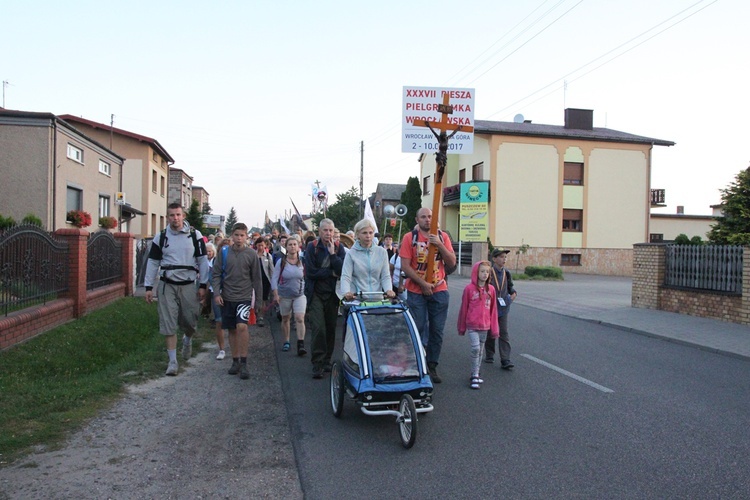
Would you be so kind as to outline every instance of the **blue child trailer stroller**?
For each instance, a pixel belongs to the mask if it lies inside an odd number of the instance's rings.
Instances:
[[[404,304],[383,300],[381,294],[379,300],[362,300],[345,303],[349,307],[345,324],[343,356],[333,364],[331,374],[330,397],[333,414],[337,417],[341,416],[345,399],[354,400],[364,414],[371,415],[391,415],[396,417],[402,444],[407,449],[412,447],[416,439],[418,414],[433,411],[431,402],[433,386],[427,371],[423,347],[412,317]]]

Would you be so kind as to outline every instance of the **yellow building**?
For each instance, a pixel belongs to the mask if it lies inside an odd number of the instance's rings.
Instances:
[[[673,146],[674,142],[635,135],[610,129],[593,127],[593,110],[565,109],[565,126],[534,124],[529,121],[513,122],[475,121],[474,153],[469,155],[450,155],[442,185],[447,196],[442,201],[440,224],[458,239],[458,198],[455,186],[468,181],[488,180],[490,187],[489,216],[489,237],[492,245],[515,249],[524,244],[531,247],[519,257],[518,268],[530,265],[568,266],[565,272],[573,272],[629,276],[632,272],[632,245],[649,241],[650,183],[653,146]],[[423,206],[432,208],[435,165],[435,155],[422,155],[421,160]],[[509,263],[515,265],[515,251]]]

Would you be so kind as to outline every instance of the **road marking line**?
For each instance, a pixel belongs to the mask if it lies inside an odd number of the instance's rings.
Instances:
[[[606,393],[614,393],[614,391],[608,388],[603,386],[570,372],[544,361],[527,354],[521,354],[521,356],[544,366],[576,380],[596,389]]]

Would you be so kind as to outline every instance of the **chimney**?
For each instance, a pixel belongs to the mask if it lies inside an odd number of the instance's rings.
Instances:
[[[676,213],[679,215],[684,215],[684,206],[677,206],[676,209]]]
[[[567,108],[565,111],[565,128],[568,129],[593,130],[593,110],[578,109],[572,108]]]

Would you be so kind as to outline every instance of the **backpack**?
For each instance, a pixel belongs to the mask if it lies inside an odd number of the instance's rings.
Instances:
[[[457,261],[456,264],[452,266],[447,266],[443,262],[444,266],[445,274],[447,276],[454,273],[459,265]],[[414,229],[412,232],[412,247],[416,248],[418,240],[418,229]],[[443,232],[438,229],[438,235],[441,241],[444,242]],[[443,260],[438,251],[437,255],[439,260]]]
[[[167,233],[167,229],[161,230],[158,247],[152,244],[147,258],[161,261],[163,255],[162,251],[168,240]],[[194,247],[194,257],[196,258],[207,255],[205,243],[202,238],[198,240],[195,228],[190,227],[190,237],[192,238]],[[167,266],[161,266],[161,271],[184,269],[189,270],[200,271],[193,265],[169,265]]]

